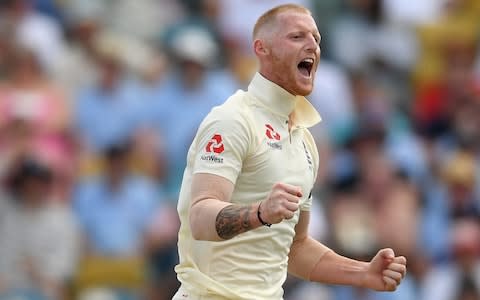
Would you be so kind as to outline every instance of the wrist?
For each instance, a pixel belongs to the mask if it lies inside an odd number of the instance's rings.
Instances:
[[[271,227],[269,226],[273,225],[266,220],[265,219],[263,215],[262,217],[261,206],[261,205],[263,201],[261,201],[258,206],[257,211],[257,218],[260,223],[264,226]]]
[[[361,265],[362,272],[361,273],[360,279],[358,283],[358,287],[367,289],[371,288],[370,283],[370,271],[369,273],[370,267],[371,262],[359,262]]]

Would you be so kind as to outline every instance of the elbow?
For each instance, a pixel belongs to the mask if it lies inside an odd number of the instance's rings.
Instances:
[[[190,208],[189,219],[190,229],[193,239],[198,240],[203,240],[201,232],[202,232],[199,227],[198,216],[197,218],[192,206],[191,210]]]
[[[198,230],[193,230],[192,228],[192,236],[194,240],[201,241],[205,241],[206,239],[202,236]]]
[[[211,201],[197,201],[190,207],[189,212],[189,221],[190,231],[192,236],[194,240],[209,241],[219,241],[224,240],[218,236],[216,226],[216,221],[217,215],[219,210],[226,205],[221,202],[217,200]]]
[[[204,222],[202,222],[199,212],[195,209],[194,205],[190,210],[189,215],[189,219],[190,229],[193,239],[202,241],[206,241],[210,240],[206,234],[205,226]]]

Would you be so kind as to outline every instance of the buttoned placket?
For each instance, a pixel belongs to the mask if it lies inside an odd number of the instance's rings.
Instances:
[[[291,121],[290,120],[286,120],[285,123],[287,125],[287,129],[289,137],[289,141],[291,145],[292,143],[292,137],[293,131],[303,128],[306,128],[301,126],[295,125],[291,125]]]
[[[290,121],[288,119],[285,121],[286,127],[287,125],[287,130],[289,138],[290,145],[292,143],[291,134],[291,128]]]

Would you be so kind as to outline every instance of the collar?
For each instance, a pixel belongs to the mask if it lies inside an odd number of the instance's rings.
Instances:
[[[257,72],[254,76],[248,87],[248,91],[253,97],[255,101],[273,113],[287,119],[287,121],[291,113],[294,117],[295,125],[299,127],[311,127],[320,122],[321,118],[318,112],[313,106],[305,97],[292,95],[284,89],[275,83],[267,79]]]

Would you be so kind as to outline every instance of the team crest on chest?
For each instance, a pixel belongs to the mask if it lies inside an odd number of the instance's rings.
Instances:
[[[267,145],[273,149],[280,150],[282,150],[282,146],[281,141],[280,143],[281,138],[280,134],[269,124],[265,124],[266,129],[265,133],[267,138],[268,138],[267,143]]]

